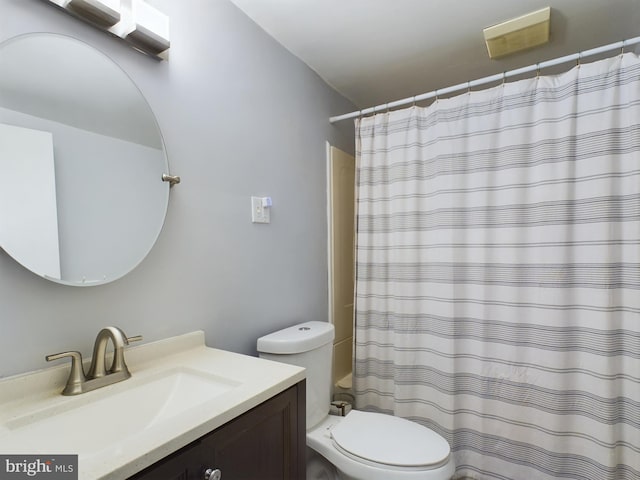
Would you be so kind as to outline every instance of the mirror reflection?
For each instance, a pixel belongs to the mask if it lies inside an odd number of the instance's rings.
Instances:
[[[162,181],[162,174],[169,172],[161,135],[150,107],[131,79],[110,59],[88,45],[69,37],[52,34],[31,34],[14,38],[0,45],[0,195],[0,247],[21,264],[38,275],[60,283],[72,285],[94,285],[112,281],[125,275],[143,260],[154,244],[162,227],[167,208],[169,185]]]

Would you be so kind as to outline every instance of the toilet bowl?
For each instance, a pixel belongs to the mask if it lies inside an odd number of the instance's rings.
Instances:
[[[352,410],[346,417],[328,415],[317,427],[307,431],[307,445],[324,457],[336,467],[339,480],[449,480],[455,471],[450,456],[450,449],[446,440],[429,429],[404,419],[382,414]]]
[[[307,480],[331,479],[346,480],[449,480],[455,471],[449,445],[446,440],[435,432],[414,422],[385,414],[353,410],[344,417],[329,415],[331,388],[331,364],[334,333],[333,324],[311,321],[258,338],[257,347],[260,357],[305,367],[307,380],[307,446],[335,467],[334,471],[311,453],[308,457]]]

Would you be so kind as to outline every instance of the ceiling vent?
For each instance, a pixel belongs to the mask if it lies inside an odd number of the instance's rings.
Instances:
[[[550,19],[550,7],[541,9],[484,29],[484,35],[490,59],[498,58],[547,43],[549,41]]]

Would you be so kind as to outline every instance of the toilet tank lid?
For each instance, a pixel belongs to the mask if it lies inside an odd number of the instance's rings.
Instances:
[[[295,354],[309,351],[332,342],[334,338],[334,326],[327,322],[311,321],[283,329],[259,338],[257,341],[257,350],[262,353],[281,354]]]

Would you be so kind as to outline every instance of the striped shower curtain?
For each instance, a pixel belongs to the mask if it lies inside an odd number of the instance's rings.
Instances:
[[[357,205],[355,349],[354,385],[357,408],[389,413],[417,421],[443,435],[452,447],[457,479],[544,480],[640,480],[640,62],[636,54],[628,53],[613,58],[579,66],[564,74],[527,79],[434,102],[431,106],[384,113],[357,121]]]

